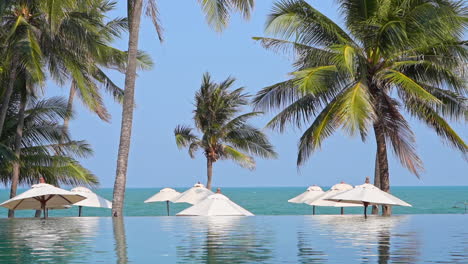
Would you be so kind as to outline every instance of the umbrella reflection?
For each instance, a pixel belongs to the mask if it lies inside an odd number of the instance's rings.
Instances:
[[[0,241],[0,258],[2,262],[7,263],[38,263],[47,261],[53,258],[56,263],[69,263],[76,259],[86,260],[89,248],[92,246],[91,242],[97,231],[98,225],[98,219],[92,219],[80,220],[72,218],[66,219],[50,219],[47,221],[36,219],[16,219],[13,221],[5,221],[3,227],[9,232],[1,232]]]
[[[336,240],[340,247],[352,246],[360,251],[361,263],[376,263],[371,259],[377,258],[377,263],[384,264],[396,262],[399,263],[416,263],[420,254],[419,250],[420,244],[416,232],[398,232],[396,227],[407,221],[408,216],[378,217],[371,217],[366,220],[356,216],[339,217],[335,216],[323,216],[316,219],[321,227],[330,231],[332,237],[340,237]]]
[[[191,226],[190,233],[184,237],[177,247],[177,256],[179,261],[183,263],[188,262],[219,263],[223,262],[228,263],[260,263],[271,259],[272,250],[271,249],[272,237],[270,236],[271,232],[263,228],[257,228],[254,223],[243,217],[189,217],[187,218]]]
[[[118,264],[128,264],[127,246],[125,230],[124,223],[124,218],[122,217],[114,217],[113,219],[112,217],[113,229],[114,236],[115,242],[115,250]]]

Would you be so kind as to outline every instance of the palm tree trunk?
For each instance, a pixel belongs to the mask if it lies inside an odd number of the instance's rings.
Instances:
[[[378,162],[378,157],[376,153],[375,164],[374,181],[374,186],[380,188],[380,178]],[[372,208],[372,215],[378,215],[379,211],[379,207],[377,205],[373,205]]]
[[[18,184],[19,184],[20,168],[21,145],[23,133],[25,113],[25,110],[27,102],[27,94],[22,94],[21,98],[18,115],[18,123],[16,129],[15,139],[14,146],[15,152],[15,156],[18,160],[13,163],[13,169],[11,181],[10,198],[12,198],[16,196]],[[15,212],[14,210],[8,210],[8,218],[14,218]]]
[[[385,135],[383,129],[381,126],[380,122],[376,123],[378,124],[374,124],[374,128],[377,146],[377,152],[378,166],[380,178],[380,189],[386,192],[390,192],[389,175],[389,170],[387,154],[387,149]],[[382,206],[382,216],[391,216],[391,206]]]
[[[112,216],[119,217],[123,215],[123,205],[125,193],[126,178],[132,128],[134,103],[134,98],[136,74],[136,64],[138,45],[139,32],[142,8],[142,0],[134,0],[130,3],[128,3],[129,9],[129,29],[128,60],[125,79],[125,87],[123,103],[123,109],[121,127],[121,131],[117,162],[116,177],[114,186],[112,212]]]
[[[213,164],[213,160],[209,157],[207,157],[207,181],[206,188],[210,190],[211,190],[212,186],[212,182]]]
[[[3,99],[2,104],[0,108],[0,136],[2,135],[4,123],[6,118],[8,108],[11,96],[13,92],[14,87],[17,75],[18,60],[17,56],[13,56],[12,61],[12,62],[8,78],[7,90],[6,88],[5,94],[3,94]]]
[[[69,96],[67,104],[67,115],[64,119],[64,121],[63,125],[64,129],[68,129],[69,126],[70,116],[73,110],[73,103],[76,92],[76,85],[74,81],[72,81],[72,84],[71,84]]]
[[[34,218],[35,217],[36,218],[40,218],[42,214],[42,210],[36,210]]]

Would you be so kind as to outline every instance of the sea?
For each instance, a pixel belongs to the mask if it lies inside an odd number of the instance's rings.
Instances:
[[[413,207],[393,207],[393,214],[462,214],[466,212],[463,202],[468,202],[468,186],[406,187],[394,186],[391,190],[392,194],[409,203]],[[233,201],[256,215],[312,215],[312,207],[308,205],[288,203],[287,200],[296,196],[305,191],[304,187],[255,187],[251,188],[222,188],[222,192]],[[162,216],[167,214],[165,203],[143,203],[146,199],[158,192],[161,188],[130,188],[126,190],[124,216]],[[97,208],[83,208],[83,216],[110,216],[110,210]],[[73,207],[65,210],[49,210],[49,216],[76,216],[79,208]],[[340,208],[316,207],[316,214],[340,214]],[[189,204],[170,203],[170,214],[173,215],[190,206]],[[111,201],[112,197],[112,189],[107,188],[93,190],[99,195]],[[34,211],[16,211],[16,217],[33,217]],[[345,208],[345,214],[362,214],[362,208]],[[3,188],[0,192],[0,201],[8,200],[8,190]],[[0,208],[0,218],[6,217],[8,211],[4,208]],[[183,192],[189,188],[174,188],[178,191]],[[328,186],[323,186],[323,190],[329,190]],[[18,193],[26,191],[22,189]]]

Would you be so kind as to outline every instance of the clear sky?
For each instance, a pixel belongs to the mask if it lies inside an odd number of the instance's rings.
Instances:
[[[151,21],[147,17],[142,21],[140,47],[152,56],[156,66],[150,71],[140,72],[137,82],[133,137],[129,165],[127,187],[180,187],[193,185],[197,181],[206,182],[206,164],[203,154],[199,153],[196,159],[190,159],[186,150],[177,150],[172,130],[179,124],[192,124],[193,97],[200,84],[203,72],[209,71],[217,82],[229,76],[237,77],[237,85],[246,87],[248,92],[255,93],[264,87],[286,79],[292,68],[288,57],[265,50],[252,40],[252,36],[262,36],[266,17],[272,6],[272,0],[258,0],[252,18],[247,22],[234,15],[229,28],[221,34],[215,32],[207,26],[196,0],[180,1],[159,1],[161,18],[165,31],[165,42],[161,45],[157,40]],[[280,156],[277,160],[257,160],[257,169],[253,171],[246,170],[229,161],[218,161],[214,167],[214,186],[228,187],[283,186],[304,186],[315,184],[328,186],[343,181],[353,184],[361,184],[366,176],[373,176],[375,151],[375,144],[372,136],[363,144],[358,137],[352,139],[340,132],[327,140],[321,151],[316,153],[298,173],[296,166],[297,143],[302,130],[290,129],[284,134],[267,131]],[[432,185],[468,185],[468,164],[458,152],[444,145],[435,133],[413,119],[411,123],[417,137],[417,148],[424,162],[426,170],[420,180],[402,168],[390,152],[391,185],[427,186]],[[106,102],[109,110],[113,117],[111,123],[103,123],[78,103],[75,108],[79,115],[71,124],[71,131],[75,139],[85,139],[92,144],[95,151],[94,157],[83,161],[84,165],[94,172],[100,179],[102,187],[113,187],[120,130],[121,107],[107,97]],[[336,21],[342,21],[335,1],[312,0],[312,5]],[[68,95],[68,89],[60,89],[49,83],[49,95]],[[464,139],[468,140],[468,125],[454,124],[455,128]],[[111,15],[125,16],[126,1],[118,0],[118,11]],[[112,72],[113,79],[123,87],[124,75]],[[262,127],[268,122],[268,117],[257,118],[254,123]],[[126,49],[126,35],[116,44],[119,48]]]

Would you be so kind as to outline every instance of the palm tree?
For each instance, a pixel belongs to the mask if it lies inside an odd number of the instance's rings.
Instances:
[[[201,149],[206,157],[207,163],[207,182],[206,187],[211,190],[212,184],[212,174],[213,164],[219,160],[231,159],[243,167],[251,169],[255,169],[255,160],[249,155],[256,155],[265,158],[273,158],[277,155],[264,133],[247,123],[248,119],[260,115],[260,112],[251,112],[238,115],[244,106],[248,105],[249,101],[249,96],[244,93],[244,88],[239,88],[230,90],[234,83],[235,79],[229,78],[218,84],[211,81],[210,75],[207,72],[203,77],[201,88],[195,95],[195,103],[194,118],[195,126],[202,135],[199,137],[194,134],[192,128],[180,125],[176,127],[174,132],[177,146],[180,148],[187,147],[190,157],[194,158],[197,150]]]
[[[134,99],[136,72],[136,63],[139,35],[140,23],[143,5],[143,0],[127,0],[127,13],[129,21],[128,61],[125,76],[125,91],[123,101],[121,128],[117,161],[116,175],[114,187],[112,215],[116,217],[122,216],[125,191],[127,169],[130,146],[133,119]],[[248,18],[254,5],[254,0],[199,0],[208,22],[212,26],[219,31],[225,28],[229,20],[229,16],[231,12],[240,12],[244,17]],[[158,8],[155,0],[146,0],[146,15],[150,16],[157,32],[159,40],[162,41],[162,29],[160,25]]]
[[[2,153],[0,157],[0,181],[6,185],[12,181],[12,172],[15,168],[14,164],[18,164],[21,171],[17,180],[18,185],[35,184],[42,177],[50,184],[82,184],[94,186],[99,183],[95,175],[81,165],[76,159],[88,157],[93,154],[90,147],[85,141],[75,141],[70,138],[66,129],[60,124],[64,117],[69,115],[64,98],[57,97],[41,100],[30,99],[24,109],[24,115],[21,121],[15,110],[23,105],[23,96],[19,93],[15,93],[12,98],[5,124],[4,132],[0,138],[0,149]],[[24,127],[19,150],[17,146],[17,126],[22,121]],[[16,189],[12,189],[11,196],[16,196]],[[15,155],[19,151],[21,155]]]
[[[114,2],[99,0],[85,1],[57,2],[36,2],[20,1],[3,11],[5,26],[12,25],[7,39],[12,38],[12,43],[17,46],[21,45],[13,41],[28,32],[34,32],[32,39],[27,33],[26,44],[37,50],[36,55],[30,52],[25,52],[21,57],[32,61],[39,71],[48,70],[49,74],[58,84],[62,85],[69,79],[73,79],[67,109],[71,113],[74,95],[78,94],[83,103],[106,122],[110,117],[102,102],[100,91],[101,87],[113,95],[116,101],[121,102],[123,94],[122,90],[114,84],[101,68],[110,68],[122,71],[125,67],[127,53],[111,47],[110,43],[116,38],[127,28],[127,20],[119,18],[104,22],[107,13],[116,7]],[[15,163],[12,177],[11,196],[16,193],[19,176],[19,164]],[[141,68],[151,67],[152,62],[146,54],[139,52],[138,57],[138,63]],[[28,67],[19,67],[15,72],[15,80],[32,74]],[[17,128],[17,143],[21,143],[22,126],[20,121]],[[38,86],[31,77],[27,77],[29,86]],[[69,116],[65,116],[63,121],[65,129],[68,128]],[[21,89],[25,93],[23,97],[25,101],[28,100],[27,89]],[[18,113],[20,119],[24,112],[20,109]],[[11,96],[5,96],[4,102],[8,101]],[[20,153],[16,151],[17,159]]]
[[[300,139],[297,165],[301,165],[320,147],[325,139],[341,128],[351,135],[359,134],[364,141],[370,130],[374,131],[377,144],[377,168],[380,181],[380,189],[390,192],[389,172],[387,156],[387,146],[391,146],[403,165],[419,178],[423,165],[415,150],[415,137],[402,111],[421,121],[434,130],[446,142],[466,155],[468,146],[451,127],[447,121],[464,121],[468,120],[467,91],[465,69],[468,57],[467,42],[461,39],[467,26],[466,9],[462,1],[442,0],[369,0],[363,1],[339,0],[346,27],[342,28],[303,0],[284,0],[276,3],[267,21],[266,31],[273,38],[256,38],[264,47],[280,51],[291,51],[295,54],[294,71],[291,79],[262,89],[257,95],[254,101],[257,109],[282,109],[267,125],[283,131],[289,122],[299,127],[312,120]],[[391,215],[390,207],[383,207],[383,215]]]
[[[1,137],[10,99],[13,92],[18,73],[23,68],[28,74],[34,82],[39,83],[43,82],[45,77],[42,66],[42,52],[39,45],[40,29],[41,23],[39,21],[43,16],[38,19],[35,15],[37,11],[43,5],[31,5],[27,0],[21,0],[17,1],[6,1],[0,8],[0,37],[2,44],[2,54],[5,59],[3,62],[5,70],[1,80],[6,84],[2,86],[2,97],[0,109],[0,135]]]

